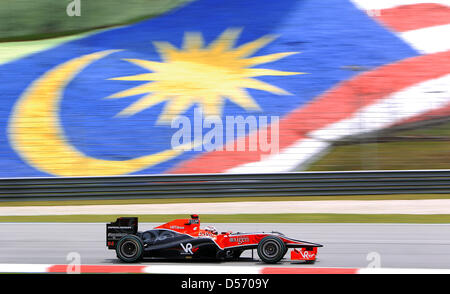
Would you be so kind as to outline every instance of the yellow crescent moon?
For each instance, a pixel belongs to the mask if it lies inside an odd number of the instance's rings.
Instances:
[[[60,65],[47,72],[33,83],[24,93],[17,102],[12,113],[9,126],[9,136],[12,146],[25,161],[36,168],[50,174],[61,176],[81,176],[120,175],[135,172],[163,162],[175,157],[183,152],[183,148],[170,149],[157,153],[123,161],[114,161],[97,159],[85,155],[69,144],[65,137],[59,118],[59,112],[62,92],[66,85],[80,72],[90,64],[118,50],[107,50],[78,57]]]

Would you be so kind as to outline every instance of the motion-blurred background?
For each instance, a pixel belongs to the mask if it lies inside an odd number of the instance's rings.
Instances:
[[[325,1],[303,0],[263,1],[167,0],[99,1],[37,1],[18,0],[0,2],[0,110],[1,114],[0,177],[104,175],[115,174],[257,172],[419,169],[450,169],[449,23],[450,10],[448,1],[389,1],[339,0]],[[199,149],[170,154],[171,140],[178,129],[170,125],[170,119],[182,115],[193,121],[195,109],[201,109],[204,115],[255,117],[280,117],[277,128],[259,124],[258,128],[268,136],[277,129],[278,152],[272,154],[266,150],[223,151]],[[85,61],[79,59],[104,50],[119,50]],[[250,141],[256,130],[246,127],[246,137],[237,139]],[[223,145],[230,144],[236,139],[223,136]],[[203,138],[213,127],[202,128]]]
[[[122,216],[138,216],[140,229],[198,213],[204,224],[224,223],[220,230],[257,231],[280,231],[300,240],[309,240],[326,245],[319,250],[318,267],[342,267],[449,268],[450,167],[450,0],[117,0],[0,0],[0,221],[0,272],[47,271],[50,264],[67,264],[71,253],[79,253],[83,264],[104,264],[109,271],[115,267],[115,253],[105,249],[104,224]],[[299,266],[283,261],[283,265],[295,270]],[[225,268],[233,273],[240,264]],[[26,266],[35,262],[43,266]]]

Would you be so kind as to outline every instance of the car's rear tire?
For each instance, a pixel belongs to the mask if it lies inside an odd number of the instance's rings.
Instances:
[[[286,252],[286,245],[279,237],[273,236],[267,236],[262,239],[258,244],[257,251],[258,255],[263,262],[271,264],[279,262],[282,259]]]
[[[138,237],[134,235],[126,235],[119,240],[116,247],[116,253],[118,258],[123,261],[129,263],[137,262],[142,258],[143,254],[143,244],[142,240]]]

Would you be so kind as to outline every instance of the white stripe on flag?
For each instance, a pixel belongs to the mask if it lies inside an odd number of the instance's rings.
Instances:
[[[400,37],[414,48],[423,54],[430,54],[450,50],[450,24],[445,25],[435,26],[399,33]]]
[[[392,8],[403,5],[412,5],[417,4],[432,3],[450,6],[450,0],[432,0],[428,1],[420,0],[351,0],[356,6],[362,10],[370,10],[387,9]]]
[[[279,172],[283,172],[292,170],[301,164],[306,164],[327,150],[331,145],[331,143],[315,139],[301,139],[278,154],[268,156],[260,161],[244,164],[233,168],[226,171],[226,173],[256,173]]]
[[[377,130],[388,127],[405,119],[409,118],[434,110],[444,107],[450,103],[450,74],[443,77],[426,81],[400,91],[380,100],[375,103],[363,108],[349,118],[337,122],[329,125],[324,128],[308,133],[309,139],[301,139],[289,147],[281,150],[280,154],[272,155],[258,162],[249,163],[235,167],[226,171],[228,173],[243,173],[276,172],[289,171],[298,166],[307,164],[329,148],[332,142],[347,136],[355,135]]]
[[[347,136],[355,135],[381,129],[389,126],[405,119],[416,116],[429,111],[438,109],[443,107],[450,103],[450,74],[437,79],[430,80],[420,83],[384,98],[375,103],[363,108],[351,117],[330,125],[325,128],[309,133],[314,138],[320,140],[332,141]]]

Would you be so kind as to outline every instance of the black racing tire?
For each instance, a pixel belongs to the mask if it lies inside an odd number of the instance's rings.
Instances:
[[[284,256],[286,252],[286,245],[279,237],[273,236],[266,236],[260,241],[258,245],[257,250],[258,255],[262,261],[266,263],[273,264],[279,262]]]
[[[119,240],[116,247],[116,253],[118,258],[124,262],[131,263],[136,262],[142,259],[143,253],[143,244],[142,240],[138,237],[134,235],[126,235]]]

